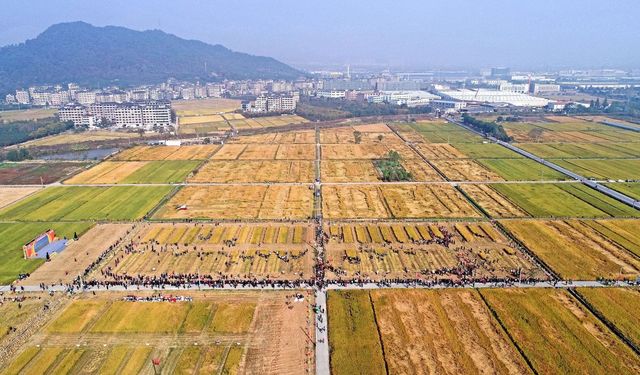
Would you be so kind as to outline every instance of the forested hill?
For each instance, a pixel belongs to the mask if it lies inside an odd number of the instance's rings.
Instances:
[[[270,57],[255,56],[230,50],[220,45],[212,45],[194,40],[186,40],[158,30],[138,31],[115,26],[98,27],[82,22],[54,24],[37,37],[20,44],[0,48],[0,93],[5,93],[21,87],[32,85],[51,84],[72,82],[93,87],[111,84],[124,85],[149,84],[161,82],[171,77],[188,80],[199,79],[205,81],[227,79],[295,79],[303,75],[303,73]]]

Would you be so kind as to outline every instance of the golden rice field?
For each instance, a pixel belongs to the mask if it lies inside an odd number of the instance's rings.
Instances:
[[[313,353],[305,335],[314,336],[313,326],[309,323],[311,296],[306,293],[304,302],[295,302],[284,292],[257,293],[253,292],[182,292],[181,296],[191,297],[193,301],[163,302],[135,302],[121,300],[125,293],[106,293],[96,297],[77,297],[63,303],[64,307],[43,313],[52,315],[50,323],[44,327],[43,334],[36,334],[26,338],[23,347],[7,362],[3,373],[99,373],[104,374],[131,373],[154,374],[152,359],[159,359],[158,372],[170,374],[201,373],[253,373],[286,374],[303,373],[314,366]],[[131,294],[148,297],[152,294],[140,292]]]
[[[315,175],[313,161],[301,160],[253,160],[249,161],[227,160],[212,160],[203,165],[188,181],[194,183],[200,183],[215,182],[220,183],[275,182],[313,182]]]
[[[333,374],[352,374],[364,369],[366,373],[375,374],[394,373],[437,374],[479,374],[484,373],[507,374],[521,374],[532,373],[526,362],[475,290],[376,290],[372,291],[333,291],[329,293],[329,338],[332,349],[331,356],[331,369]]]
[[[354,222],[355,223],[325,225],[327,261],[331,267],[327,277],[334,278],[345,278],[364,277],[376,280],[388,278],[430,279],[457,278],[462,277],[480,279],[491,277],[506,278],[517,278],[519,270],[521,277],[545,279],[544,273],[528,259],[495,227],[488,222],[470,223],[425,223],[369,224]]]
[[[136,232],[132,241],[116,249],[114,256],[101,264],[100,269],[107,272],[96,271],[94,277],[100,280],[110,280],[115,275],[130,275],[157,276],[161,274],[198,274],[211,279],[218,279],[222,276],[235,279],[248,279],[293,280],[301,278],[308,279],[312,275],[314,237],[312,227],[307,225],[243,224],[147,224]]]
[[[229,120],[230,124],[236,129],[253,128],[262,128],[288,126],[286,125],[305,123],[309,121],[304,118],[296,115],[283,115],[281,116],[273,116],[249,118],[238,118]]]
[[[323,204],[323,214],[326,219],[369,219],[392,218],[457,218],[481,217],[480,213],[475,210],[457,190],[449,185],[432,185],[326,185],[322,186]]]
[[[411,159],[418,158],[418,155],[410,148],[403,144],[370,143],[368,144],[325,144],[321,145],[321,155],[323,160],[341,160],[374,159],[378,159],[386,157],[390,151],[395,151],[399,153],[402,159]]]
[[[34,140],[28,141],[20,145],[23,146],[53,146],[67,144],[72,144],[86,142],[93,142],[124,139],[137,139],[141,138],[140,133],[126,132],[122,132],[99,130],[93,130],[89,131],[85,131],[80,133],[63,133]],[[145,133],[141,136],[145,138]]]
[[[251,135],[245,135],[233,138],[229,140],[232,143],[238,143],[249,144],[253,143],[264,144],[311,144],[316,143],[316,136],[315,131],[287,131],[285,132],[275,132]]]
[[[503,181],[504,179],[497,174],[487,169],[475,161],[468,159],[453,159],[449,160],[434,160],[430,162],[437,168],[451,181]]]
[[[446,143],[442,144],[436,143],[420,143],[416,145],[416,149],[427,159],[449,159],[466,158],[466,155],[461,152],[457,149],[451,145]]]
[[[186,145],[184,146],[137,146],[123,151],[114,156],[112,160],[121,161],[145,161],[168,160],[206,160],[220,147],[217,145]]]
[[[187,186],[178,191],[167,203],[156,212],[153,218],[164,219],[274,219],[301,220],[310,218],[312,212],[313,198],[313,192],[308,186],[291,186],[281,185],[259,186],[249,186],[237,185],[232,187],[219,185],[220,186]],[[187,207],[183,210],[177,210],[182,205]]]
[[[618,279],[634,279],[640,275],[640,259],[622,244],[593,229],[593,223],[574,219],[553,221],[546,220],[506,221],[500,222],[503,226],[539,257],[564,279],[588,279],[592,280],[597,278]],[[624,233],[618,234],[624,238]]]
[[[222,146],[212,157],[213,160],[271,160],[275,159],[280,160],[315,160],[315,146],[311,144],[248,144],[230,143]]]
[[[350,182],[373,182],[382,181],[381,174],[376,167],[373,160],[321,160],[321,177],[323,182],[333,183]],[[411,173],[413,181],[442,181],[442,179],[436,171],[428,164],[418,159],[408,159],[401,162],[402,166]]]
[[[640,358],[588,310],[565,290],[551,289],[511,289],[480,290],[481,294],[492,310],[496,312],[497,317],[538,373],[553,374],[584,373],[617,373],[632,374],[640,372]]]
[[[464,184],[459,186],[474,202],[480,206],[492,217],[497,218],[520,217],[530,216],[518,206],[513,203],[503,195],[497,191],[493,189],[488,185],[474,184]]]

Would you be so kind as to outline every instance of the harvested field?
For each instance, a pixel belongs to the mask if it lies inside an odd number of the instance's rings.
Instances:
[[[236,143],[249,144],[253,143],[270,144],[270,143],[277,144],[316,144],[315,131],[289,131],[287,132],[276,132],[244,136],[245,135],[234,137],[229,140],[230,143]]]
[[[468,157],[450,144],[426,143],[420,143],[416,144],[416,148],[425,158],[430,159],[450,159],[464,158]]]
[[[223,122],[226,120],[222,116],[217,114],[209,115],[185,116],[181,116],[179,119],[180,125],[186,125],[206,123]]]
[[[465,184],[460,186],[463,191],[477,204],[481,207],[493,218],[520,217],[526,217],[528,214],[511,202],[504,196],[492,188],[488,185],[476,184]]]
[[[161,359],[158,371],[165,373],[246,373],[291,374],[305,373],[314,367],[313,349],[306,338],[314,336],[310,305],[314,300],[304,291],[305,301],[297,302],[290,297],[291,293],[277,292],[260,293],[250,292],[183,292],[182,296],[191,297],[193,301],[161,302],[132,302],[122,300],[124,293],[102,294],[98,297],[80,297],[73,300],[59,313],[55,313],[51,323],[45,328],[46,334],[37,333],[29,337],[25,349],[8,363],[10,373],[44,373],[49,371],[67,373],[153,373],[151,358]],[[152,294],[140,292],[136,295],[148,297]],[[75,346],[81,339],[83,346]]]
[[[76,162],[55,162],[33,163],[3,163],[0,163],[0,185],[32,185],[49,184],[76,173],[86,166],[90,163]]]
[[[216,145],[188,145],[186,146],[137,146],[123,151],[115,156],[112,160],[125,161],[143,161],[166,160],[206,160],[220,147]]]
[[[74,232],[81,236],[94,224],[86,222],[84,223],[74,222],[60,223],[42,222],[40,223],[0,223],[0,258],[2,261],[0,264],[0,285],[5,285],[10,283],[17,279],[20,273],[31,273],[44,263],[44,259],[33,259],[25,260],[23,256],[22,246],[26,244],[49,229],[53,229],[59,238],[73,238]]]
[[[586,221],[584,222],[596,231],[615,243],[640,257],[640,220],[632,220],[634,219],[622,220],[604,220]]]
[[[332,186],[326,185],[322,187],[323,201],[323,212],[325,217],[331,219],[343,219],[354,218],[358,219],[371,218],[429,218],[452,217],[476,217],[480,216],[459,192],[448,185],[366,185]]]
[[[275,159],[286,160],[313,160],[317,157],[315,156],[316,150],[315,145],[309,144],[281,144],[278,148]]]
[[[51,261],[45,263],[24,280],[19,282],[19,284],[30,285],[38,285],[42,283],[49,285],[59,283],[70,284],[76,277],[81,275],[98,257],[101,254],[120,239],[124,237],[132,228],[133,224],[99,224],[91,229],[77,241],[73,241],[64,251],[51,258]]]
[[[328,233],[326,252],[327,263],[331,266],[326,273],[329,279],[339,279],[366,278],[371,280],[402,279],[440,280],[445,279],[458,280],[462,273],[479,281],[488,278],[511,279],[517,278],[517,270],[522,271],[522,277],[537,279],[546,279],[544,273],[539,269],[518,250],[509,241],[499,230],[487,222],[475,223],[446,223],[426,222],[387,224],[365,224],[355,222],[351,223],[325,225],[325,233]]]
[[[213,160],[236,160],[240,156],[247,146],[246,144],[225,144],[215,152],[215,154],[210,158]]]
[[[238,159],[243,160],[271,160],[275,159],[277,153],[280,146],[273,144],[248,144],[244,150],[239,156]]]
[[[617,279],[634,279],[640,275],[640,260],[624,247],[616,243],[601,233],[593,230],[588,221],[569,220],[565,221],[505,221],[501,224],[564,279],[572,279],[589,280],[598,278]]]
[[[436,170],[432,168],[429,164],[421,160],[417,159],[408,159],[401,162],[402,165],[407,171],[411,173],[412,179],[414,181],[441,181],[443,180]]]
[[[532,216],[537,217],[640,217],[640,212],[631,207],[619,202],[584,185],[577,183],[569,184],[495,184],[490,186]]]
[[[215,160],[272,160],[276,159],[281,160],[315,160],[315,146],[311,144],[261,144],[251,143],[249,144],[226,144],[211,158]]]
[[[400,144],[404,142],[402,139],[392,132],[365,132],[357,130],[353,127],[343,127],[345,128],[324,129],[320,131],[320,143],[325,144],[374,144],[378,143],[391,144]]]
[[[1,210],[0,211],[0,220],[36,221],[75,220],[135,220],[140,219],[157,204],[171,190],[171,186],[147,186],[143,187],[129,186],[97,187],[53,187],[45,189]]]
[[[582,373],[638,373],[640,369],[640,359],[604,325],[566,291],[553,289],[494,289],[492,290],[480,290],[481,294],[495,312],[511,336],[523,351],[537,373],[555,374]]]
[[[227,131],[231,130],[229,124],[225,121],[220,121],[216,122],[195,123],[191,124],[180,124],[177,130],[181,134],[191,134],[200,136],[209,133],[215,133]]]
[[[365,159],[379,159],[387,156],[388,152],[392,150],[398,152],[403,159],[413,159],[419,157],[409,147],[403,144],[385,144],[382,143],[378,144],[323,144],[321,147],[322,160],[342,160]]]
[[[240,119],[236,119],[230,120],[231,125],[237,129],[250,128],[256,128],[275,127],[308,122],[309,121],[302,117],[295,115],[283,115],[281,116],[274,116],[260,117]]]
[[[21,199],[41,189],[42,188],[36,187],[0,187],[0,208],[4,207]]]
[[[311,215],[313,199],[313,192],[306,186],[280,186],[276,185],[264,186],[242,186],[188,186],[183,188],[162,207],[158,210],[154,217],[162,219],[191,219],[196,218],[219,219],[307,219]],[[186,204],[187,210],[179,210],[175,208]]]
[[[257,161],[216,160],[206,163],[188,182],[201,183],[211,182],[230,183],[263,182],[313,182],[315,175],[313,162],[302,160],[259,160]]]
[[[307,225],[267,224],[172,224],[146,224],[133,235],[132,242],[116,249],[115,256],[102,263],[90,279],[108,281],[132,275],[147,277],[176,274],[180,275],[197,274],[202,278],[217,280],[222,278],[285,280],[311,279],[312,274],[314,233],[312,227]]]
[[[605,289],[595,288],[577,288],[578,293],[583,296],[594,309],[604,315],[605,318],[612,323],[630,340],[636,345],[640,345],[640,319],[635,312],[640,311],[640,290],[637,288],[609,288]]]
[[[182,100],[171,101],[172,109],[180,116],[192,116],[217,114],[223,112],[231,112],[235,110],[240,109],[241,101],[233,99],[213,98],[206,99]]]
[[[503,178],[474,161],[469,159],[453,159],[451,160],[433,160],[432,162],[434,166],[447,176],[448,179],[452,181],[503,181]]]
[[[633,127],[639,127],[640,129],[640,124],[614,118],[605,116],[591,115],[589,116],[575,116],[575,119],[576,118],[589,121],[602,122],[606,121],[609,122],[621,124]]]
[[[546,181],[552,181],[567,180],[571,178],[533,160],[521,158],[519,159],[482,159],[475,161],[489,170],[494,172],[503,178],[508,181],[533,181],[537,180]]]
[[[389,133],[393,131],[385,124],[383,123],[375,123],[375,124],[353,125],[352,128],[356,131],[363,132],[363,133],[367,132],[382,133]]]
[[[321,163],[321,178],[323,182],[372,182],[379,181],[379,174],[372,161],[327,160],[323,160]]]

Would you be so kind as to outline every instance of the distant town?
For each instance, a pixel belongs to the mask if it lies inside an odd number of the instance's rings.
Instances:
[[[619,70],[574,70],[545,73],[513,71],[506,67],[496,67],[477,72],[455,71],[399,72],[370,72],[364,71],[352,72],[348,65],[344,71],[312,71],[313,78],[294,81],[260,80],[228,81],[214,83],[184,82],[171,79],[161,84],[128,88],[110,87],[91,89],[71,83],[48,86],[35,86],[17,90],[4,98],[4,108],[54,107],[59,109],[58,113],[60,121],[72,121],[76,127],[92,128],[135,129],[147,131],[174,131],[178,121],[171,111],[171,101],[213,98],[233,98],[242,100],[241,111],[248,116],[294,113],[302,97],[338,103],[342,101],[370,104],[383,104],[408,108],[427,107],[429,112],[444,114],[459,113],[562,111],[568,110],[586,111],[595,105],[609,105],[598,98],[598,90],[621,90],[640,87],[640,72]]]

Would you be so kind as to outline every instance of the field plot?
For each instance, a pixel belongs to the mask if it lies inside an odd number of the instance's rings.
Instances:
[[[281,116],[276,116],[258,117],[252,118],[234,119],[229,121],[232,125],[234,127],[238,129],[249,128],[261,128],[283,126],[308,122],[305,118],[295,115],[283,115]]]
[[[419,157],[411,148],[403,144],[384,144],[381,143],[377,144],[323,144],[321,147],[322,160],[343,160],[366,159],[377,159],[384,158],[391,150],[398,152],[403,159],[414,159]]]
[[[99,224],[92,228],[77,241],[72,242],[64,251],[51,258],[51,261],[45,263],[31,274],[30,276],[19,283],[27,285],[37,285],[44,283],[49,285],[59,283],[70,283],[97,259],[99,255],[106,250],[117,241],[125,236],[132,227],[132,224]]]
[[[457,125],[443,121],[437,120],[438,121],[423,122],[423,121],[410,125],[412,129],[420,134],[426,141],[426,143],[446,143],[450,144],[455,143],[481,143],[485,141],[483,138]]]
[[[307,219],[311,215],[313,199],[313,192],[306,186],[240,186],[188,186],[183,188],[162,207],[157,212],[155,217],[162,219],[191,219],[196,218],[225,219]],[[187,210],[179,210],[175,208],[186,204]]]
[[[571,122],[559,122],[513,123],[507,122],[501,123],[508,135],[512,137],[516,143],[541,143],[558,142],[581,143],[631,142],[636,142],[640,141],[640,135],[636,132],[613,128],[597,123],[576,120]]]
[[[175,110],[178,116],[192,116],[217,114],[223,112],[231,112],[240,108],[241,104],[241,100],[217,98],[211,98],[207,99],[185,100],[171,101],[172,109]]]
[[[594,159],[586,160],[574,159],[572,160],[561,160],[555,161],[555,163],[587,178],[604,179],[621,179],[625,180],[630,179],[640,179],[640,159]]]
[[[450,144],[426,143],[420,143],[416,145],[416,149],[427,159],[449,159],[466,158],[466,155],[461,152]]]
[[[89,163],[67,162],[47,162],[45,163],[0,163],[0,185],[32,185],[49,184],[71,175],[79,171]]]
[[[615,279],[635,279],[640,273],[640,259],[621,244],[615,242],[604,234],[596,231],[588,221],[568,220],[566,221],[503,221],[502,225],[555,271],[564,279],[579,279],[583,280],[600,278]]]
[[[322,187],[323,205],[323,213],[326,218],[332,219],[397,218],[424,218],[479,217],[480,215],[466,200],[459,192],[449,185],[364,185],[334,186],[326,185]]]
[[[540,279],[546,278],[544,273],[536,267],[501,234],[499,230],[487,222],[477,223],[445,223],[425,222],[389,224],[366,224],[354,222],[347,224],[331,224],[325,226],[327,262],[330,266],[326,276],[333,279],[367,278],[372,280],[395,279],[413,279],[418,278],[424,280],[472,278],[476,280],[483,280],[488,278],[515,279],[519,269],[523,278]]]
[[[578,288],[577,290],[587,301],[593,308],[603,314],[606,319],[612,323],[628,338],[636,345],[640,345],[640,319],[635,312],[640,311],[640,291],[636,288],[609,288],[605,289],[593,288]]]
[[[324,182],[381,182],[381,175],[372,160],[356,160],[352,161],[346,160],[323,160],[321,163],[321,177]],[[411,173],[413,181],[442,181],[442,179],[434,169],[426,163],[417,159],[409,159],[401,162],[404,168]]]
[[[608,158],[635,158],[640,157],[640,143],[524,143],[517,146],[542,158],[553,159]]]
[[[130,184],[153,183],[177,183],[182,182],[186,179],[187,175],[197,167],[200,161],[167,160],[165,161],[159,161],[141,162],[143,161],[119,162],[106,161],[65,181],[66,184],[114,184],[121,183]]]
[[[574,116],[577,118],[589,121],[601,122],[605,121],[615,123],[621,124],[633,127],[637,127],[640,128],[640,124],[636,123],[605,116],[592,115],[590,116]]]
[[[0,111],[0,122],[31,121],[55,116],[57,109],[33,108],[35,109],[14,110],[10,110]]]
[[[224,121],[198,123],[184,124],[180,123],[177,131],[181,134],[185,134],[202,135],[208,133],[213,133],[218,132],[227,131],[231,129],[228,123]]]
[[[140,219],[150,210],[171,190],[171,186],[147,186],[143,187],[129,186],[97,187],[55,187],[47,188],[10,206],[0,210],[0,219],[5,220],[34,221],[48,221],[63,220],[67,221],[80,220],[135,220]]]
[[[599,220],[585,221],[586,224],[599,233],[607,238],[614,243],[630,251],[640,257],[640,220],[631,219],[619,220]]]
[[[227,374],[248,373],[286,374],[304,373],[314,367],[313,350],[306,335],[313,337],[313,330],[310,305],[314,302],[306,292],[304,302],[294,301],[290,292],[244,293],[206,292],[194,293],[184,292],[182,296],[191,297],[193,301],[123,301],[124,294],[112,293],[98,297],[76,298],[40,333],[31,336],[23,352],[18,354],[9,364],[8,373],[128,373],[153,374],[151,358],[160,358],[159,371],[164,374],[181,373]],[[138,297],[151,297],[151,294],[140,293]],[[82,340],[83,346],[75,346]]]
[[[315,131],[289,131],[285,132],[275,132],[251,135],[244,135],[232,138],[228,141],[231,143],[238,143],[247,144],[256,143],[267,144],[271,143],[276,144],[315,144],[316,140]]]
[[[206,160],[220,147],[216,145],[189,145],[187,146],[137,146],[123,151],[115,156],[112,160],[127,161],[145,161],[168,160]]]
[[[526,184],[494,184],[490,186],[532,216],[537,217],[640,217],[640,211],[617,201],[586,186],[578,183],[564,184]]]
[[[537,373],[554,374],[583,373],[617,373],[631,374],[640,372],[640,359],[605,326],[601,323],[583,306],[564,290],[546,289],[496,289],[479,291],[497,315],[511,336],[523,351]]]
[[[467,159],[451,159],[449,160],[433,160],[432,163],[439,170],[451,181],[503,181],[503,178],[497,174],[485,168],[473,160]]]
[[[315,175],[313,162],[304,160],[258,160],[254,161],[220,160],[213,160],[205,164],[189,181],[196,183],[216,182],[225,183],[268,182],[313,182]]]
[[[495,143],[458,143],[451,145],[456,149],[467,157],[476,159],[480,158],[485,159],[521,159],[523,156]]]
[[[31,273],[45,262],[43,259],[38,259],[24,260],[23,255],[22,246],[26,244],[42,233],[49,229],[53,229],[59,238],[73,238],[74,232],[80,236],[94,224],[90,223],[79,223],[75,222],[59,223],[41,222],[43,223],[0,223],[0,260],[0,284],[7,284],[14,281],[20,273]]]
[[[523,374],[532,372],[475,290],[426,291],[422,290],[378,290],[374,291],[333,291],[329,293],[329,314],[332,374],[351,374],[363,369],[372,374],[385,373],[385,364],[390,373],[442,374],[511,373]],[[354,346],[355,342],[364,344]]]
[[[71,144],[87,142],[95,142],[113,140],[140,139],[141,137],[140,133],[128,132],[121,132],[102,130],[92,130],[78,133],[70,132],[63,133],[46,137],[25,142],[20,145],[26,146],[53,146],[67,144]],[[145,133],[141,136],[145,138]]]
[[[180,116],[180,124],[183,125],[200,124],[204,123],[225,122],[225,118],[218,114],[212,114],[214,115],[209,115],[187,116]]]
[[[320,130],[320,143],[325,144],[375,144],[379,143],[390,144],[398,144],[403,143],[403,140],[395,134],[389,131],[375,132],[371,132],[356,130],[356,126],[350,127],[327,129]],[[367,125],[361,125],[358,129],[362,129]]]
[[[496,173],[507,181],[532,181],[536,180],[547,181],[554,181],[571,179],[569,177],[533,160],[521,158],[519,159],[482,159],[476,160],[479,164]]]
[[[36,187],[0,187],[0,208],[4,207],[25,197],[41,189],[42,188]]]
[[[277,152],[275,158],[281,160],[314,160],[316,157],[316,150],[315,145],[309,144],[280,144]]]
[[[504,196],[492,188],[488,185],[476,184],[465,184],[460,186],[463,191],[477,204],[481,207],[493,218],[518,217],[525,217],[529,215],[510,201]]]
[[[640,183],[614,183],[612,184],[607,184],[607,186],[624,194],[634,198],[640,201]]]
[[[312,275],[314,233],[313,228],[307,225],[267,224],[177,224],[147,224],[138,230],[130,243],[125,244],[117,249],[114,257],[100,265],[100,269],[89,277],[104,281],[109,281],[143,277],[152,277],[167,274],[167,282],[178,281],[172,279],[172,275],[199,275],[201,279],[216,280],[223,278],[285,280],[310,279]]]
[[[45,294],[33,293],[26,295],[14,300],[15,295],[11,295],[7,293],[0,298],[0,343],[6,337],[11,334],[10,327],[16,328],[20,333],[31,325],[30,319],[42,313],[45,304],[52,302],[53,299],[59,299],[59,296],[51,297]]]

